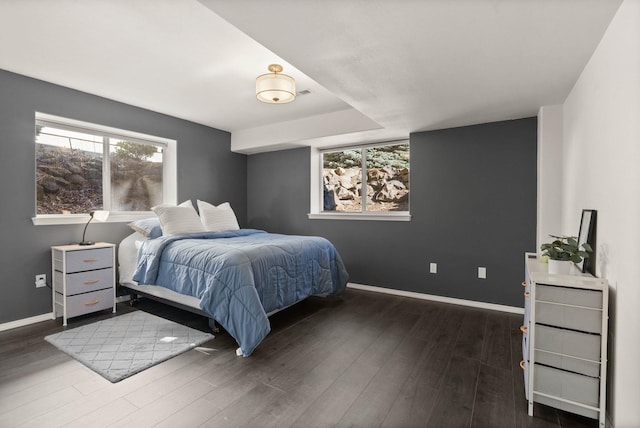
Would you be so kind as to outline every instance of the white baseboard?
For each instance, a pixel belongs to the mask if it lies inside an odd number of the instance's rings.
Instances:
[[[355,289],[388,294],[405,297],[434,301],[499,311],[520,314],[524,313],[523,308],[467,300],[440,296],[400,290],[386,288],[353,283],[348,283],[347,287]],[[53,313],[51,312],[35,316],[0,324],[0,331],[3,331],[36,323],[53,319]],[[118,296],[115,301],[120,302],[129,300],[128,296]]]
[[[28,325],[33,324],[44,321],[53,320],[53,313],[51,312],[31,317],[0,324],[0,331],[3,331]]]
[[[408,291],[392,289],[381,287],[365,285],[353,283],[348,283],[347,287],[351,288],[399,296],[439,302],[460,305],[505,312],[517,314],[524,314],[524,308],[515,307],[503,305],[460,299],[420,293]]]
[[[53,313],[51,312],[32,317],[13,321],[1,324],[0,325],[0,331],[4,331],[36,323],[53,319]],[[125,302],[130,300],[130,295],[125,296],[117,296],[115,300],[117,304],[118,303]]]

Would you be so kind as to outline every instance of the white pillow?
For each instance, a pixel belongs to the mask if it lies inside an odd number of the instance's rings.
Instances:
[[[205,229],[199,217],[190,200],[188,200],[177,206],[163,205],[152,207],[153,212],[158,216],[162,229],[164,235],[188,233],[204,232]]]
[[[209,203],[203,201],[197,200],[198,209],[200,213],[200,218],[202,223],[207,231],[215,231],[236,230],[240,229],[237,219],[233,210],[228,202],[223,203],[217,206],[217,207]]]

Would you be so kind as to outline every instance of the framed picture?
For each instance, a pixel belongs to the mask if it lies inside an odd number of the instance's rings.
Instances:
[[[596,236],[595,232],[596,224],[597,210],[583,209],[582,212],[578,237],[578,242],[579,246],[585,243],[589,244],[593,250],[590,254],[589,258],[584,259],[579,263],[575,265],[583,272],[588,272],[595,276]]]

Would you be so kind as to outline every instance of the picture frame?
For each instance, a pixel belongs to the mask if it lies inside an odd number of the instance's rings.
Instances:
[[[587,272],[595,276],[596,239],[596,227],[597,211],[592,209],[583,209],[582,211],[578,239],[579,248],[585,243],[589,244],[593,250],[589,255],[589,257],[576,264],[576,265],[581,272]]]

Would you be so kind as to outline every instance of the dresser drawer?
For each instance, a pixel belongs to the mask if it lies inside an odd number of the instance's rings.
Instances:
[[[592,377],[598,377],[600,374],[600,367],[599,363],[595,362],[557,354],[550,353],[536,349],[535,352],[535,362],[548,366]]]
[[[536,362],[534,373],[534,393],[538,392],[551,395],[555,397],[580,403],[595,407],[599,407],[599,379],[539,365]]]
[[[584,333],[541,325],[536,326],[535,345],[536,349],[563,354],[574,357],[590,360],[596,362],[600,360],[601,343],[601,339],[600,335]]]
[[[67,252],[66,259],[66,273],[71,273],[106,268],[113,267],[113,248],[99,248],[97,249],[71,251]]]
[[[600,376],[600,336],[596,335],[538,325],[536,329],[535,342],[535,361],[542,364],[595,377]]]
[[[77,316],[105,309],[113,308],[114,304],[114,288],[110,288],[87,293],[85,293],[66,297],[67,315],[68,318]]]
[[[565,287],[556,286],[540,285],[538,284],[535,291],[536,295],[536,301],[550,302],[597,309],[602,309],[602,292],[595,290],[578,289]]]
[[[97,270],[67,274],[66,279],[66,295],[71,295],[89,292],[107,288],[112,288],[114,283],[113,268],[106,268]],[[56,280],[56,285],[62,284],[62,272],[56,272],[55,275],[61,277]],[[58,292],[62,292],[62,290],[57,290]]]
[[[551,303],[541,302],[536,299],[535,308],[535,320],[536,324],[543,324],[593,333],[600,333],[602,329],[602,313],[600,310],[575,307]]]

